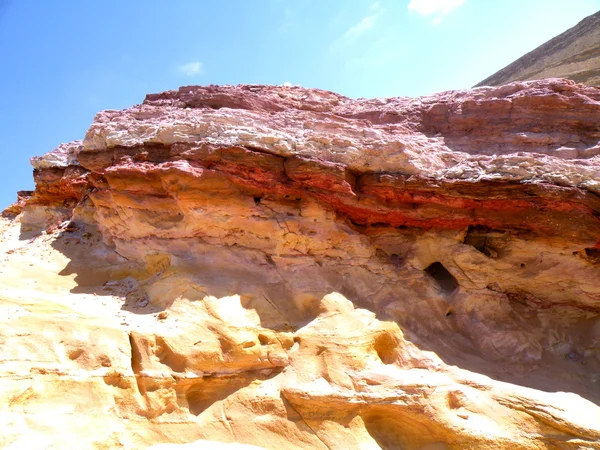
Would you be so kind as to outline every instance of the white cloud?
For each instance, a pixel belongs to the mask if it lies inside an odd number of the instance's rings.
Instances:
[[[179,72],[184,75],[187,76],[191,76],[196,75],[202,73],[203,68],[202,63],[198,62],[189,62],[178,67]]]
[[[358,24],[350,28],[344,33],[343,37],[347,40],[351,40],[357,38],[372,28],[375,24],[378,18],[382,11],[381,6],[379,2],[374,2],[370,8],[373,13],[369,15],[364,17]]]
[[[349,39],[353,39],[358,37],[370,29],[375,25],[376,17],[375,15],[371,15],[365,17],[356,25],[347,30],[345,34],[344,33],[344,38]]]
[[[409,11],[413,11],[423,16],[438,15],[444,15],[461,6],[465,3],[466,0],[410,0],[408,7]]]
[[[362,18],[357,24],[349,28],[329,45],[329,53],[339,54],[349,51],[358,42],[355,42],[375,26],[376,26],[377,22],[384,11],[379,1],[371,3],[369,9],[369,13]],[[332,26],[338,27],[340,22],[345,20],[339,15],[335,18]]]
[[[289,8],[285,8],[284,13],[284,19],[283,23],[279,26],[278,30],[281,32],[285,32],[289,31],[292,27],[294,20],[294,18],[295,14],[293,9]]]
[[[284,82],[281,86],[286,87],[292,87],[292,83],[288,81]]]
[[[367,73],[371,75],[385,68],[390,66],[390,61],[398,60],[400,55],[405,54],[405,49],[397,44],[393,39],[388,36],[383,36],[376,40],[369,43],[366,51],[354,53],[347,58],[344,63],[345,70],[354,74],[362,74]]]

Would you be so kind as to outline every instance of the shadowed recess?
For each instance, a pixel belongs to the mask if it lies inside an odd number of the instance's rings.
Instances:
[[[434,262],[425,269],[425,272],[434,279],[442,290],[447,293],[451,293],[455,291],[459,286],[458,282],[454,276],[439,262]]]

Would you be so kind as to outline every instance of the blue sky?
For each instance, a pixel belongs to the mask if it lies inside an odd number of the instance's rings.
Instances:
[[[64,1],[0,0],[0,88],[1,92],[0,123],[2,160],[0,209],[15,201],[16,190],[33,188],[29,157],[47,152],[60,143],[82,138],[97,110],[124,108],[141,102],[145,94],[192,84],[289,83],[332,90],[351,97],[417,96],[444,90],[468,88],[599,9],[600,0],[218,0],[143,0]]]

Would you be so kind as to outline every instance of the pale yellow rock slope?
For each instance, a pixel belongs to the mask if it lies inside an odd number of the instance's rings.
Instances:
[[[337,280],[328,257],[282,257],[272,262],[256,251],[242,251],[201,243],[147,241],[143,251],[158,247],[174,256],[153,258],[146,268],[135,267],[100,241],[99,233],[88,227],[19,240],[20,223],[4,223],[4,256],[0,281],[2,288],[1,425],[4,448],[144,448],[161,442],[182,443],[203,440],[244,443],[273,448],[600,448],[600,407],[573,393],[551,393],[499,382],[473,372],[494,369],[522,377],[521,384],[536,383],[536,367],[543,367],[542,342],[565,362],[547,377],[550,391],[563,380],[576,384],[579,376],[598,377],[565,356],[577,343],[567,332],[574,326],[598,339],[600,322],[575,313],[545,314],[534,319],[517,318],[507,305],[478,291],[463,295],[456,305],[445,304],[425,278],[378,264],[374,255],[356,265],[348,264]],[[444,364],[433,352],[425,351],[407,340],[396,323],[376,319],[377,304],[389,289],[397,290],[399,301],[386,306],[391,316],[422,329],[422,335],[440,333],[451,309],[456,335],[432,336],[431,341],[463,348],[475,346],[493,362],[469,361],[469,371]],[[490,276],[476,272],[478,251],[466,248],[452,256],[458,271],[467,270],[472,278]],[[409,243],[415,250],[414,265],[427,265],[432,247],[441,241],[425,235]],[[337,292],[351,289],[372,309],[361,309]],[[360,251],[360,238],[338,223],[322,233],[346,233]],[[288,226],[310,225],[311,217],[290,219]],[[552,336],[531,326],[543,320],[552,328]],[[443,243],[450,249],[465,246],[448,236]],[[510,283],[510,273],[503,275],[500,267],[494,281]],[[479,331],[492,321],[495,330]],[[545,255],[561,250],[546,246]],[[543,286],[548,279],[530,280]]]

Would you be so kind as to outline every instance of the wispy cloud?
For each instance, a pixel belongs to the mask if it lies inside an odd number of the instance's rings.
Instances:
[[[376,17],[377,16],[372,15],[364,17],[357,25],[350,28],[345,32],[344,37],[346,39],[354,39],[358,37],[370,29],[375,25]]]
[[[190,76],[197,75],[201,73],[202,73],[203,67],[202,63],[200,62],[191,62],[180,65],[177,70],[182,74],[186,76]]]
[[[399,55],[402,55],[406,51],[403,47],[398,45],[391,36],[382,36],[368,44],[367,50],[363,52],[357,52],[348,57],[344,63],[345,70],[354,74],[363,74],[370,71],[375,72],[381,72],[382,69],[390,66],[390,61],[394,61],[399,59]]]
[[[426,16],[436,15],[437,24],[439,21],[440,16],[445,15],[464,4],[466,0],[410,0],[408,7],[408,11],[413,11],[421,15]]]
[[[376,2],[371,5],[370,9],[371,13],[363,18],[360,22],[346,31],[343,36],[345,40],[352,40],[356,39],[369,30],[375,25],[378,18],[382,12],[381,6],[379,2]]]
[[[294,21],[294,18],[295,14],[293,9],[289,8],[285,8],[284,13],[284,19],[281,25],[279,26],[278,31],[282,32],[286,32],[290,30]]]

